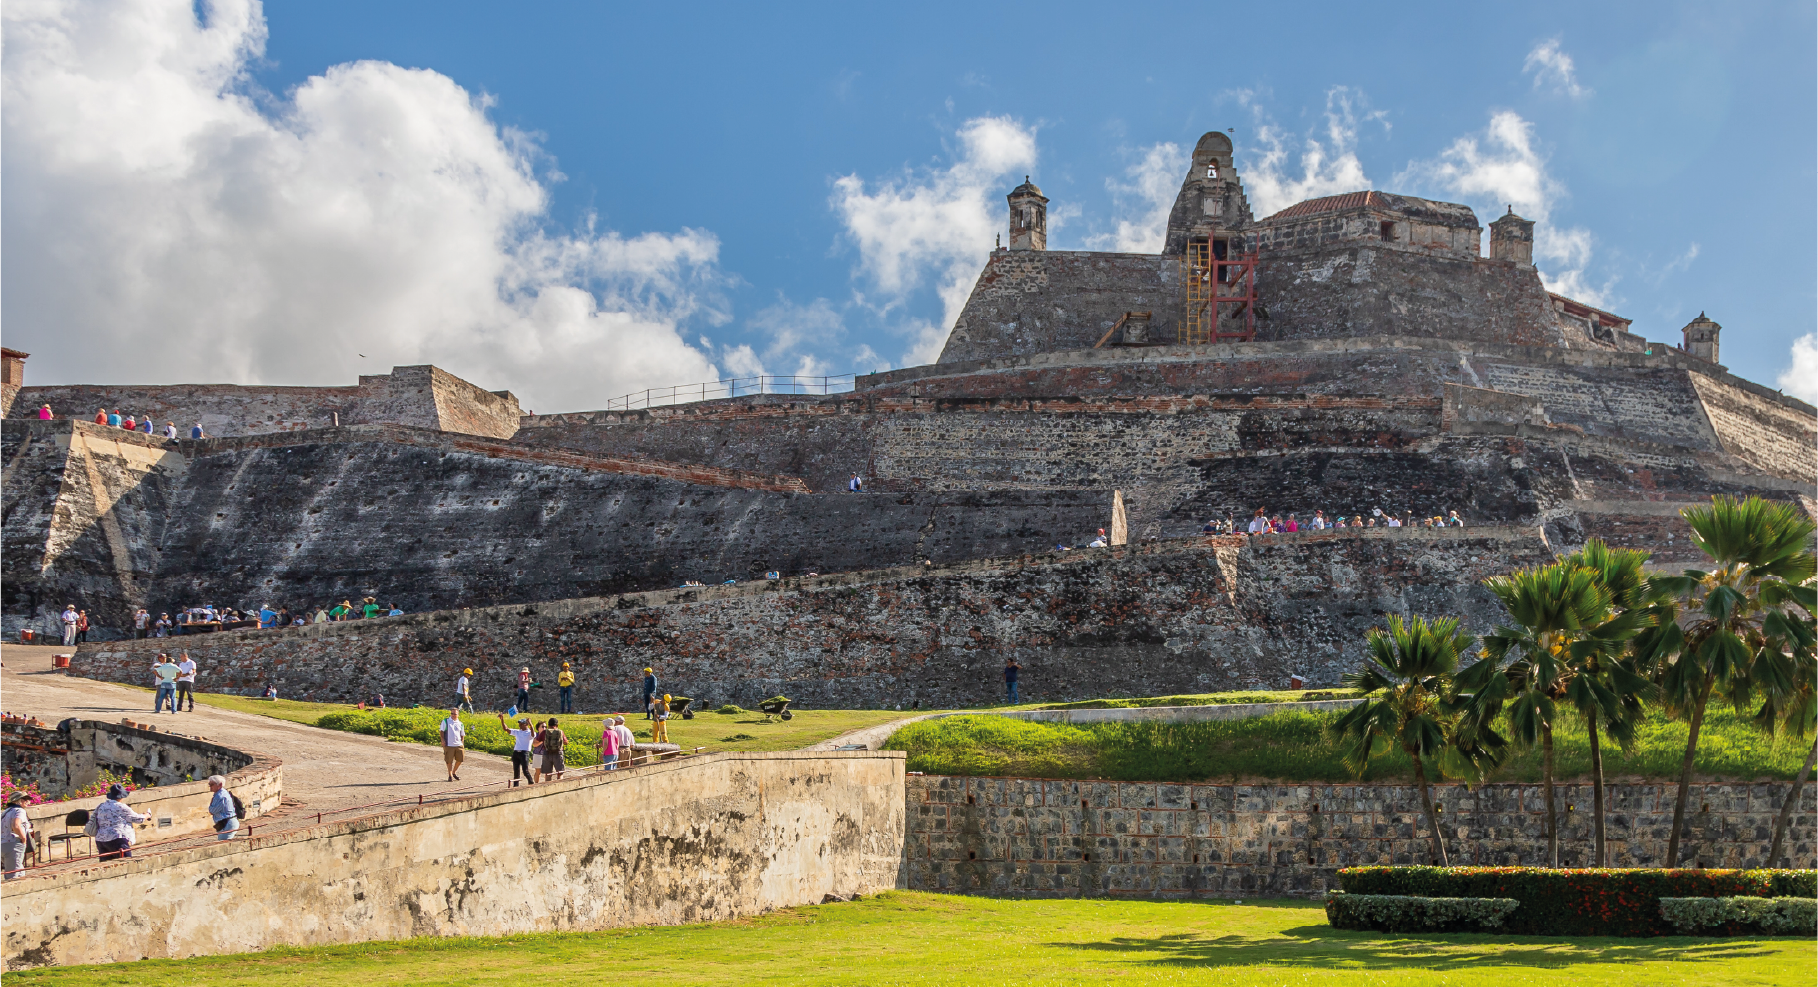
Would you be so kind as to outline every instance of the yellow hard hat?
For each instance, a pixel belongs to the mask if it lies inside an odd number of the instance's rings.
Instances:
[[[671,698],[670,694],[665,694],[663,698],[666,702],[670,700]]]
[[[647,667],[643,670],[648,673],[652,672],[653,668]]]
[[[469,675],[473,674],[473,670],[470,668],[465,668],[462,673]]]
[[[570,663],[568,662],[563,662],[562,664],[564,668],[569,667],[570,667]]]

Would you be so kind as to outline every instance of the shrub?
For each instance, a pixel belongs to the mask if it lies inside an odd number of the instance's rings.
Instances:
[[[1340,887],[1349,894],[1400,895],[1447,898],[1514,898],[1524,906],[1506,922],[1505,931],[1520,934],[1588,936],[1647,936],[1676,934],[1676,929],[1659,912],[1661,898],[1777,897],[1789,895],[1803,897],[1796,888],[1810,886],[1818,871],[1725,870],[1484,868],[1392,867],[1364,867],[1339,870]]]
[[[1685,935],[1745,935],[1750,934],[1811,936],[1818,932],[1818,899],[1806,897],[1778,897],[1768,898],[1747,896],[1711,898],[1661,898],[1659,902],[1660,915]]]
[[[742,708],[734,704],[728,703],[713,711],[725,715],[734,715],[746,712]]]
[[[1372,930],[1387,932],[1474,932],[1501,928],[1505,920],[1521,906],[1519,900],[1504,898],[1457,898],[1390,895],[1364,895],[1332,892],[1325,906],[1329,922],[1334,928]]]

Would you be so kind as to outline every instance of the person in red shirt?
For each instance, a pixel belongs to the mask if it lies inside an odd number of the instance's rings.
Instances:
[[[136,419],[130,414],[123,419],[122,427],[130,432],[136,430]]]
[[[100,409],[94,419],[95,424],[107,425],[108,421],[108,415],[106,409]]]

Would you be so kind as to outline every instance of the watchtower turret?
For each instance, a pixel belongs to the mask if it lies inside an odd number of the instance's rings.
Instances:
[[[1511,205],[1507,214],[1490,224],[1492,259],[1513,261],[1518,264],[1531,267],[1533,263],[1533,232],[1535,223],[1524,219],[1513,213]]]
[[[1699,316],[1683,328],[1684,341],[1682,349],[1689,354],[1715,364],[1719,363],[1719,337],[1721,325],[1708,318],[1702,310]]]
[[[1037,186],[1033,185],[1026,176],[1023,184],[1015,188],[1007,197],[1010,215],[1009,227],[1010,235],[1009,250],[1046,250],[1046,207],[1048,200]]]

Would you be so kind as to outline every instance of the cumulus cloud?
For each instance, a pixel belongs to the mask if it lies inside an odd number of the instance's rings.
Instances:
[[[1034,129],[1007,117],[980,117],[966,121],[957,132],[958,148],[947,168],[911,169],[898,176],[869,183],[853,173],[835,180],[831,204],[859,253],[858,275],[874,290],[860,300],[889,317],[917,291],[932,285],[943,305],[943,322],[936,326],[922,319],[905,319],[894,328],[911,339],[905,364],[931,363],[936,359],[993,244],[993,235],[1003,230],[1006,210],[1002,197],[1022,172],[1032,170],[1038,157]]]
[[[1268,118],[1255,92],[1241,91],[1235,94],[1240,103],[1250,108],[1256,123],[1255,146],[1261,150],[1239,166],[1253,214],[1260,219],[1307,199],[1372,188],[1355,151],[1359,124],[1373,122],[1388,126],[1385,112],[1367,110],[1360,95],[1344,85],[1327,90],[1322,137],[1314,133],[1294,138]],[[1297,175],[1288,160],[1297,153]]]
[[[1800,337],[1794,341],[1790,354],[1791,364],[1778,376],[1777,383],[1782,390],[1809,403],[1818,404],[1818,331]]]
[[[1175,143],[1165,141],[1143,149],[1140,158],[1126,169],[1122,178],[1107,178],[1106,186],[1112,197],[1115,216],[1115,229],[1084,238],[1087,249],[1125,252],[1158,253],[1163,246],[1168,218],[1190,160],[1190,154]]]
[[[1533,125],[1512,111],[1498,111],[1483,132],[1458,138],[1435,159],[1414,162],[1396,178],[1397,183],[1415,187],[1431,187],[1475,205],[1481,219],[1491,221],[1510,207],[1524,218],[1535,221],[1534,260],[1547,289],[1595,306],[1606,306],[1615,280],[1593,285],[1587,274],[1594,248],[1593,238],[1587,229],[1557,226],[1551,221],[1554,208],[1565,195],[1565,189],[1547,172],[1546,161],[1534,145]]]
[[[704,231],[632,234],[551,227],[547,183],[556,179],[533,139],[490,122],[487,102],[437,72],[369,61],[334,66],[281,96],[254,92],[247,66],[262,57],[268,30],[256,0],[208,0],[199,19],[191,0],[15,0],[4,7],[4,313],[8,344],[33,351],[33,374],[39,381],[340,383],[399,364],[432,362],[490,388],[509,387],[534,405],[580,409],[635,388],[716,378],[713,360],[677,333],[682,320],[724,321],[716,237]]]
[[[1574,60],[1562,50],[1558,38],[1542,41],[1527,54],[1522,71],[1532,75],[1535,90],[1547,90],[1577,99],[1585,98],[1592,94],[1592,90],[1580,85],[1576,78]]]

